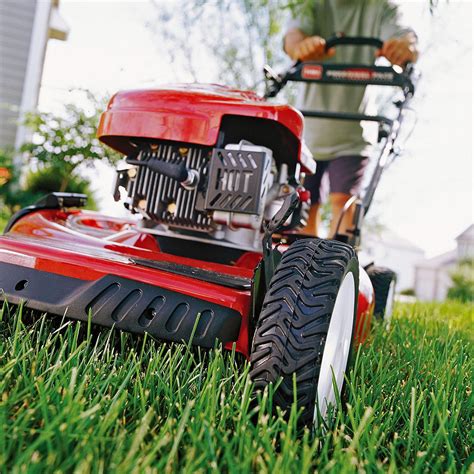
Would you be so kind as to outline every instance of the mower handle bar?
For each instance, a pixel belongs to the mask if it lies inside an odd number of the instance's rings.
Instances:
[[[329,49],[331,49],[337,46],[372,46],[378,49],[382,49],[384,42],[380,39],[375,37],[353,36],[345,36],[344,33],[338,33],[326,39],[325,49],[326,53]],[[301,64],[302,62],[301,60],[297,60],[290,69],[292,69]]]
[[[398,72],[391,66],[362,65],[309,62],[303,62],[298,60],[286,71],[282,74],[277,74],[268,64],[264,68],[264,73],[267,80],[267,90],[264,97],[268,98],[275,97],[288,81],[319,82],[336,84],[367,85],[371,84],[400,87],[406,96],[414,93],[414,85],[412,79],[413,66],[410,62],[406,64],[403,73]],[[352,37],[339,34],[329,38],[326,42],[326,50],[341,45],[372,46],[379,49],[383,47],[383,41],[373,37]],[[304,75],[304,70],[312,64],[314,75]]]
[[[417,78],[413,74],[413,65],[408,62],[403,72],[398,72],[391,66],[360,65],[350,64],[326,64],[314,62],[302,62],[298,61],[285,72],[282,74],[278,74],[272,70],[269,66],[265,66],[264,73],[267,80],[267,88],[264,97],[269,98],[275,97],[288,82],[297,82],[324,83],[346,85],[368,85],[393,86],[401,88],[405,96],[414,94],[415,86],[413,79]]]
[[[345,45],[360,46],[372,46],[378,49],[382,49],[384,42],[378,38],[373,37],[353,36],[355,37],[346,36],[342,33],[337,33],[337,34],[327,39],[325,47],[326,51],[337,46]]]

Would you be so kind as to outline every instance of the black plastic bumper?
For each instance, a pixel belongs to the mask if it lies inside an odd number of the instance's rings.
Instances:
[[[192,344],[212,348],[217,340],[223,343],[237,340],[241,323],[241,315],[235,310],[176,292],[124,278],[110,275],[94,281],[87,281],[6,263],[0,262],[0,300],[6,300],[10,303],[19,304],[23,301],[26,307],[45,312],[78,320],[87,321],[90,313],[93,323],[108,327],[113,327],[136,333],[147,332],[159,339],[178,342],[189,341],[195,326]]]

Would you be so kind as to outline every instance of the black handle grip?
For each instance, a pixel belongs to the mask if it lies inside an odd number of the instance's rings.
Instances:
[[[127,156],[126,162],[133,165],[138,166],[143,166],[147,167],[152,171],[166,176],[181,183],[187,180],[189,173],[184,162],[176,163],[172,163],[159,160],[142,161]]]
[[[333,36],[327,39],[325,49],[327,51],[335,46],[346,45],[372,46],[380,50],[383,46],[384,42],[378,38],[372,37],[361,37],[345,36],[341,33]],[[302,62],[301,60],[297,60],[293,65],[291,69],[298,67]]]
[[[349,36],[345,36],[342,34],[338,34],[331,37],[326,40],[326,51],[334,47],[342,45],[370,46],[380,49],[383,47],[383,41],[378,38],[372,37],[362,37],[358,36],[354,37]]]

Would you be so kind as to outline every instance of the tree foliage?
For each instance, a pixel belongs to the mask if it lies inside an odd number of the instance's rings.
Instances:
[[[83,193],[89,195],[89,207],[95,208],[95,204],[89,182],[80,172],[85,167],[93,167],[97,160],[114,163],[120,159],[121,155],[102,145],[95,136],[100,115],[106,106],[106,101],[93,95],[85,90],[86,101],[84,107],[73,104],[66,104],[62,113],[40,112],[33,112],[26,115],[25,124],[32,132],[31,139],[22,145],[21,150],[24,160],[23,169],[14,166],[14,149],[0,150],[0,217],[4,220],[17,210],[33,203],[44,195],[54,191]]]
[[[284,62],[282,42],[285,24],[291,12],[299,8],[305,8],[308,0],[222,0],[218,1],[192,0],[181,2],[179,10],[174,3],[163,0],[154,0],[158,17],[152,26],[156,34],[161,37],[161,42],[164,52],[168,53],[170,62],[177,68],[179,79],[184,77],[183,71],[187,74],[186,78],[199,82],[214,80],[227,85],[242,88],[255,88],[263,79],[262,69],[265,64],[278,65]],[[214,60],[210,65],[209,59]]]
[[[451,274],[452,284],[448,291],[448,299],[458,300],[463,302],[472,303],[474,302],[474,259],[467,259],[460,262],[456,270]]]
[[[35,112],[27,114],[25,124],[33,133],[32,139],[21,147],[21,151],[25,153],[29,163],[39,170],[46,169],[53,171],[60,179],[58,191],[65,191],[73,177],[77,177],[81,166],[92,167],[97,160],[114,163],[120,159],[121,155],[102,145],[96,137],[96,132],[100,116],[106,105],[105,101],[94,97],[91,93],[86,92],[89,105],[87,110],[75,104],[68,104],[64,106],[64,113],[58,114],[43,112]]]
[[[167,0],[152,0],[157,14],[156,18],[149,22],[149,26],[159,39],[160,53],[167,54],[178,80],[182,81],[207,82],[215,81],[227,85],[242,88],[255,88],[260,89],[259,84],[263,83],[263,65],[268,64],[277,69],[290,60],[284,54],[282,46],[286,25],[291,16],[302,16],[309,15],[317,0],[189,0],[177,2],[171,2]],[[435,11],[440,0],[426,0],[431,13]]]

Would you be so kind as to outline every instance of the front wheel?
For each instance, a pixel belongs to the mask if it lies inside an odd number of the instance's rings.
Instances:
[[[358,261],[353,248],[342,242],[318,239],[302,239],[292,244],[283,255],[269,286],[256,327],[251,350],[251,377],[257,391],[282,379],[274,395],[274,402],[288,412],[294,399],[293,377],[296,378],[296,397],[298,408],[302,408],[301,423],[308,426],[317,423],[318,407],[322,417],[326,415],[328,405],[335,404],[336,398],[333,385],[333,376],[339,396],[342,388],[352,342],[356,315],[359,275]]]

